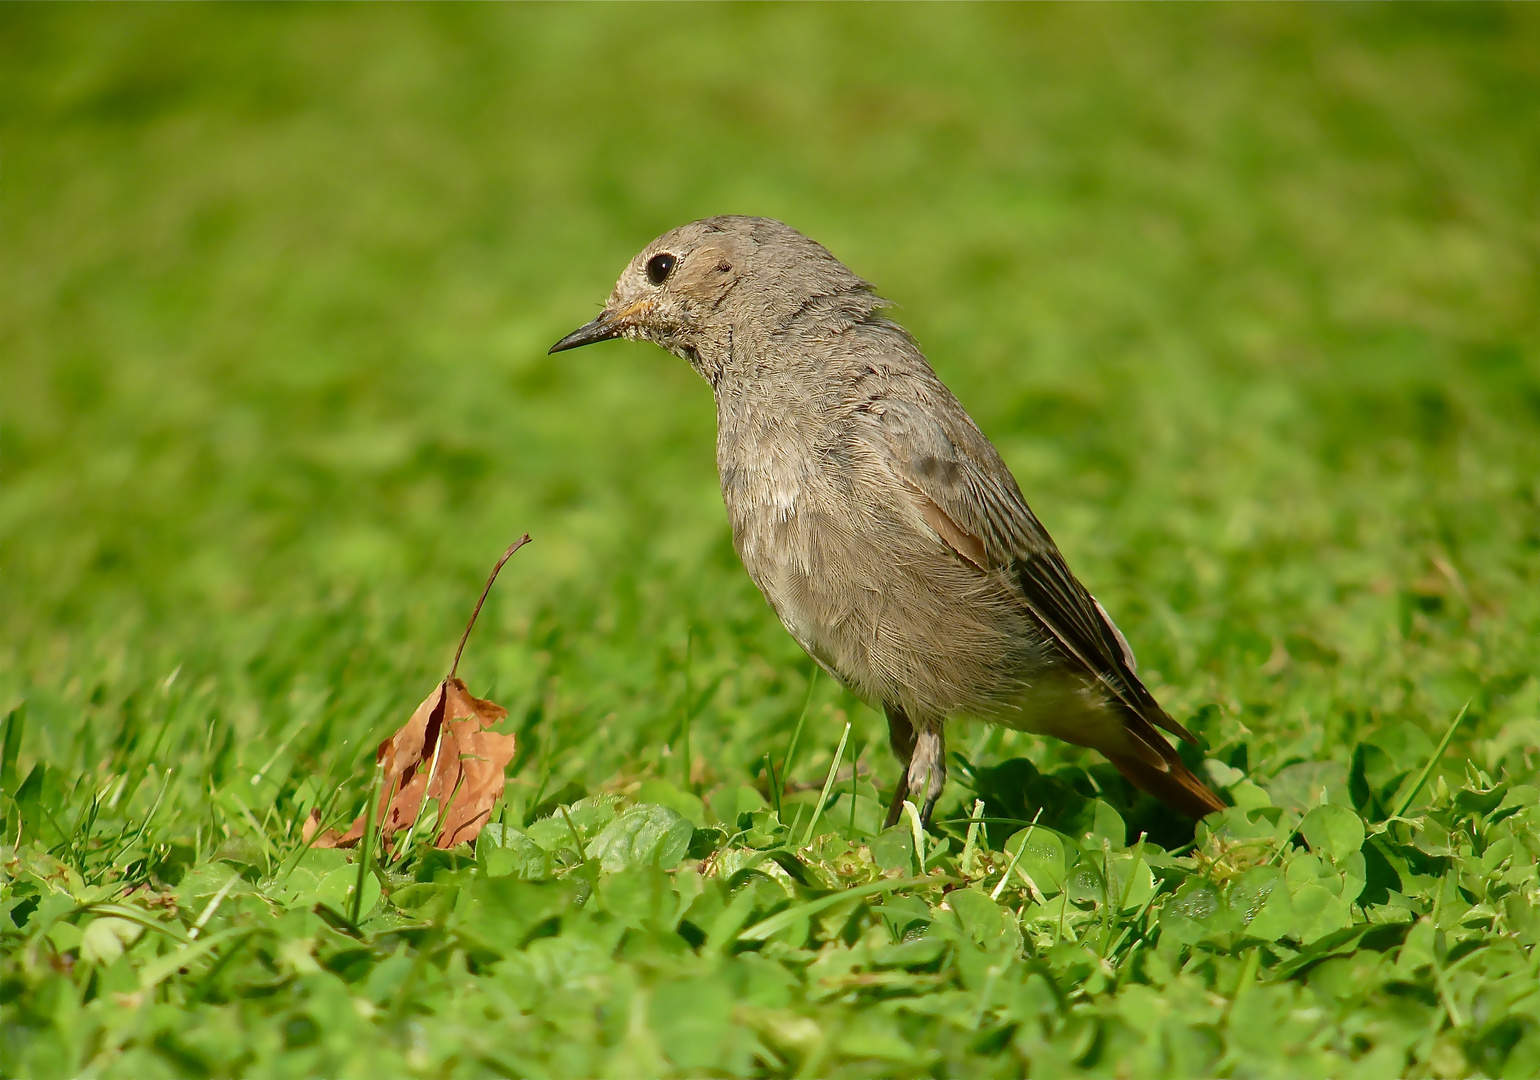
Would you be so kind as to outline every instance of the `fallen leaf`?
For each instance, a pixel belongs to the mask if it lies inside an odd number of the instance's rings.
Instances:
[[[515,755],[516,737],[488,730],[507,717],[507,710],[493,701],[476,698],[456,675],[459,659],[491,586],[508,557],[530,540],[527,534],[509,548],[493,569],[459,644],[450,673],[416,709],[405,725],[378,746],[376,762],[384,767],[377,819],[380,833],[387,843],[398,833],[412,829],[421,817],[424,799],[436,799],[439,808],[435,846],[441,849],[475,841],[505,789],[504,771]],[[313,848],[354,847],[364,836],[367,814],[359,816],[344,834],[329,829],[314,840]],[[313,811],[302,824],[302,836],[308,841],[319,827],[319,814]]]

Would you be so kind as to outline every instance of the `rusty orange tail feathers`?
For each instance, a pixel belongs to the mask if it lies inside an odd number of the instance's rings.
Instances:
[[[1180,761],[1171,761],[1169,771],[1163,771],[1135,757],[1104,753],[1105,757],[1137,788],[1153,796],[1168,806],[1194,819],[1199,819],[1209,813],[1224,809],[1225,803]]]

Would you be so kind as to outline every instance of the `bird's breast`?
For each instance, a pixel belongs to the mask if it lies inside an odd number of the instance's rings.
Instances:
[[[730,447],[719,453],[719,477],[735,545],[751,576],[766,590],[776,578],[779,567],[808,563],[815,536],[810,532],[807,519],[811,504],[817,501],[818,479],[810,473],[808,463],[794,448],[764,440],[755,445]]]
[[[1039,665],[1039,646],[1004,583],[960,559],[921,521],[891,475],[863,457],[859,442],[840,440],[836,424],[813,430],[788,423],[732,423],[719,426],[718,464],[722,490],[736,548],[747,571],[799,645],[867,701],[899,701],[914,715],[944,716],[959,710],[978,712],[1018,689],[1023,672]]]

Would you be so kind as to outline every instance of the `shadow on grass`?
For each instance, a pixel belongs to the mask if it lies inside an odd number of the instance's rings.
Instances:
[[[985,804],[984,817],[1031,821],[1041,812],[1040,823],[1066,835],[1080,836],[1091,830],[1094,818],[1094,801],[1099,798],[1119,813],[1127,828],[1125,842],[1132,843],[1143,833],[1149,841],[1170,850],[1193,841],[1196,823],[1164,807],[1158,800],[1132,787],[1109,763],[1085,767],[1065,765],[1046,775],[1027,758],[1014,758],[985,768],[973,768],[965,762],[958,762]],[[995,825],[996,830],[1004,829],[1006,834],[989,836],[990,845],[998,847],[1017,827]]]

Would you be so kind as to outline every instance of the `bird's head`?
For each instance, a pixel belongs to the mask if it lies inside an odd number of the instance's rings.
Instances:
[[[650,341],[688,360],[704,374],[719,367],[725,358],[702,355],[727,347],[735,328],[749,325],[766,331],[787,324],[819,297],[858,292],[870,295],[870,286],[846,268],[823,247],[777,220],[744,216],[723,216],[699,220],[669,231],[648,244],[626,265],[600,315],[554,344],[550,354],[617,337]]]

